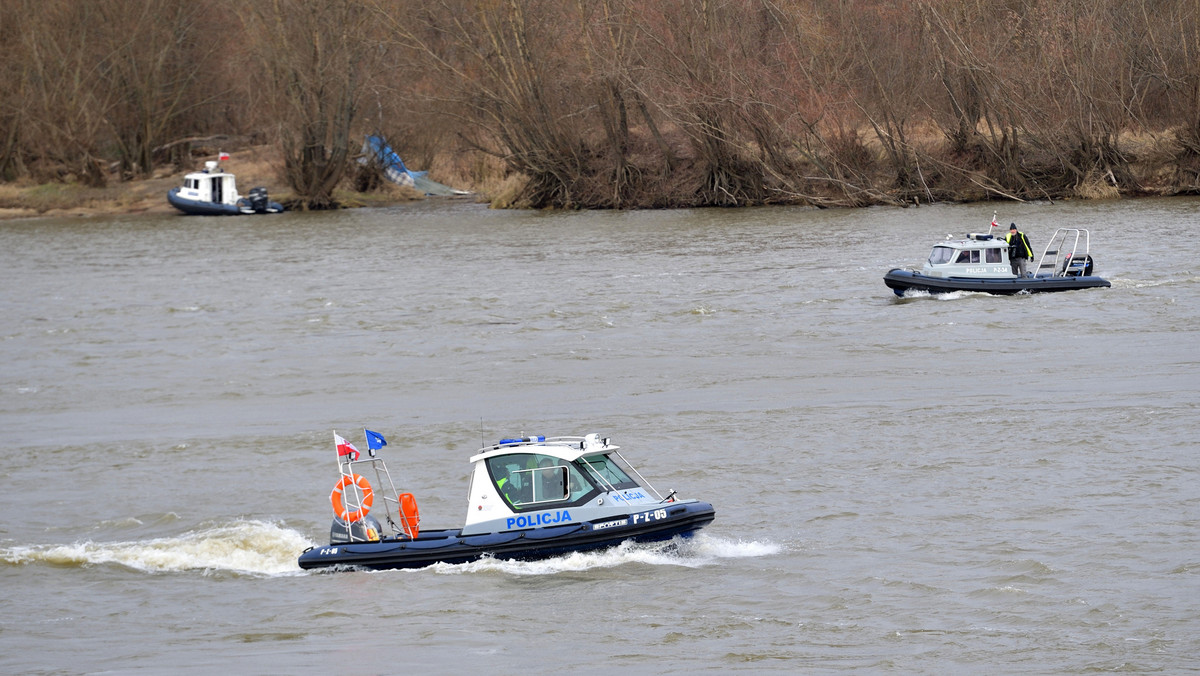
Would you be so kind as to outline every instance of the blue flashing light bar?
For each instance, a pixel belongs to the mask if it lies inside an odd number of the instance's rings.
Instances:
[[[545,435],[539,435],[539,436],[516,438],[504,439],[500,440],[499,445],[515,444],[522,443],[526,443],[545,442]]]

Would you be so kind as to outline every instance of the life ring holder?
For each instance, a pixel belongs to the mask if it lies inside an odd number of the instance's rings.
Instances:
[[[332,508],[338,518],[348,523],[356,522],[366,517],[373,505],[373,490],[367,479],[357,474],[343,475],[331,493],[330,498]],[[361,508],[354,511],[348,509],[343,493],[344,488],[351,485],[356,486],[362,493]]]

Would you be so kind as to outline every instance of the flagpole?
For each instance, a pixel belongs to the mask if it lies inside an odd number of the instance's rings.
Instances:
[[[338,445],[338,435],[335,429],[332,430],[334,438],[335,448],[335,456],[337,459],[339,469],[339,473],[343,473],[342,461],[342,457],[339,452],[337,447]]]

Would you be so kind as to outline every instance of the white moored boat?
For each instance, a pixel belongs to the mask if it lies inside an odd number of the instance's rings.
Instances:
[[[218,161],[208,161],[202,171],[185,174],[182,186],[170,189],[167,196],[169,203],[187,215],[233,215],[275,213],[285,210],[281,204],[269,200],[266,188],[254,187],[247,196],[240,196],[237,191],[235,175],[222,170]],[[227,159],[228,155],[222,154],[221,159]]]

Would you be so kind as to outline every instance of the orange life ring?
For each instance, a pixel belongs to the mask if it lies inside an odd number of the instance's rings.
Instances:
[[[362,475],[355,474],[351,475],[343,475],[331,493],[330,499],[333,510],[340,519],[348,523],[356,522],[364,518],[369,512],[373,503],[373,491],[368,481]],[[356,486],[362,491],[362,499],[361,508],[352,512],[347,509],[343,494],[343,489],[352,484]]]

